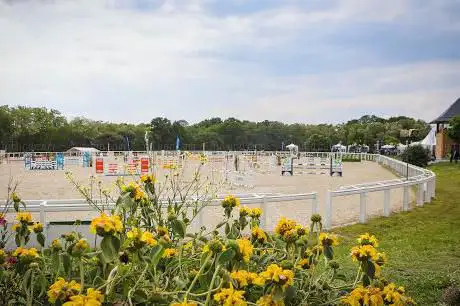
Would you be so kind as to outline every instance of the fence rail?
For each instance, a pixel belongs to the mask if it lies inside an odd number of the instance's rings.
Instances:
[[[394,189],[403,189],[403,211],[409,210],[409,188],[416,187],[416,206],[422,206],[435,196],[436,176],[432,171],[408,164],[389,157],[375,154],[357,153],[346,153],[349,157],[369,161],[374,161],[392,170],[402,178],[344,186],[342,186],[335,190],[328,190],[323,204],[325,213],[324,217],[324,228],[329,230],[332,226],[333,199],[351,195],[360,195],[359,208],[359,220],[362,224],[367,221],[367,194],[375,192],[383,192],[383,216],[390,216],[390,191]],[[70,200],[34,200],[26,201],[28,211],[40,213],[40,221],[45,225],[45,229],[50,229],[50,223],[46,214],[51,212],[80,211],[91,211],[95,210],[84,199],[72,199]],[[259,204],[265,212],[271,203],[298,201],[311,201],[311,214],[319,212],[317,192],[296,194],[241,194],[236,196],[240,197],[241,203],[246,205]],[[223,196],[212,199],[188,199],[208,201],[209,206],[219,206]],[[304,152],[305,156],[328,156],[333,153]],[[268,215],[263,213],[261,223],[262,228],[267,229]],[[201,212],[197,217],[198,228],[204,225],[204,216]],[[113,208],[115,204],[109,203],[105,208]]]

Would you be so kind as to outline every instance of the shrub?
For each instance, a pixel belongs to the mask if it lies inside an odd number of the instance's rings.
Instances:
[[[403,153],[401,157],[404,162],[407,162],[413,165],[421,167],[426,167],[428,163],[431,159],[431,154],[429,150],[420,145],[412,145],[414,146],[409,146]]]
[[[222,222],[210,230],[204,227],[194,233],[189,231],[190,224],[206,203],[188,202],[183,192],[178,200],[174,198],[181,180],[177,169],[170,169],[169,184],[160,185],[152,175],[142,176],[140,180],[126,184],[119,182],[120,193],[114,209],[107,211],[94,200],[88,192],[91,188],[79,188],[91,204],[102,213],[90,223],[90,230],[100,238],[100,243],[92,246],[77,230],[63,234],[58,240],[46,241],[41,227],[32,219],[18,195],[7,203],[17,210],[14,235],[17,248],[11,251],[0,250],[0,288],[4,304],[25,305],[138,305],[335,305],[365,305],[370,301],[375,305],[413,305],[413,301],[405,295],[404,289],[386,281],[381,272],[387,257],[379,251],[377,238],[369,234],[361,235],[351,253],[351,259],[357,263],[357,274],[349,282],[340,271],[340,264],[334,260],[334,248],[339,242],[339,236],[322,231],[321,216],[312,215],[310,227],[286,218],[280,219],[272,234],[260,228],[260,218],[263,212],[258,208],[242,207],[238,198],[229,195],[220,203],[223,209]],[[26,247],[31,235],[36,235],[40,244],[37,249]],[[194,183],[181,191],[191,189],[195,195],[194,185],[202,186],[198,174]],[[161,190],[167,190],[168,201],[161,201]],[[0,229],[0,236],[8,230],[5,226]],[[161,208],[166,203],[166,212]]]

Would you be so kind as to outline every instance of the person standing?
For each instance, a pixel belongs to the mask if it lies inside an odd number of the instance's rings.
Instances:
[[[458,164],[459,154],[460,154],[459,149],[459,145],[457,144],[453,144],[451,147],[451,151],[450,162],[452,163],[454,160],[456,164],[457,162]]]

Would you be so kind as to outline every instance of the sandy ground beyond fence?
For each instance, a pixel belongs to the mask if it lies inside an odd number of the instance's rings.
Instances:
[[[363,161],[364,162],[344,163],[344,172],[343,177],[332,177],[328,175],[314,174],[297,174],[293,176],[281,176],[278,167],[267,173],[254,172],[250,182],[254,187],[240,187],[223,184],[217,192],[221,194],[232,193],[281,193],[285,194],[318,192],[319,213],[324,214],[324,203],[327,190],[334,190],[343,185],[349,185],[395,178],[394,174],[373,162]],[[30,200],[61,199],[77,199],[82,197],[72,184],[65,178],[65,171],[36,171],[25,170],[22,163],[17,163],[0,165],[0,198],[6,198],[8,182],[10,178],[19,182],[18,191],[23,199]],[[271,230],[280,216],[286,216],[307,224],[311,213],[311,200],[276,203],[270,203],[270,208],[264,213],[268,215],[267,226]],[[333,198],[332,225],[359,221],[359,195]],[[47,214],[48,220],[61,220],[90,219],[96,213],[88,212],[59,212]],[[383,192],[377,192],[368,194],[367,207],[369,215],[382,214],[383,206]],[[90,176],[95,174],[93,168],[84,168],[77,166],[68,166],[66,171],[71,171],[75,179],[84,184],[88,184]],[[219,222],[222,210],[210,207],[205,210],[203,219],[206,225],[211,226]],[[393,210],[399,210],[402,206],[403,193],[402,189],[391,190],[391,206]],[[225,174],[208,166],[202,169],[204,176],[215,181],[223,181]],[[104,187],[114,189],[114,183],[118,177],[98,176]],[[411,191],[410,197],[411,201],[415,198]]]

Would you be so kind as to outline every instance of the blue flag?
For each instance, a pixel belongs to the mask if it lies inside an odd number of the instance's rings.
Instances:
[[[176,138],[176,150],[178,151],[180,147],[180,140],[178,135]]]

